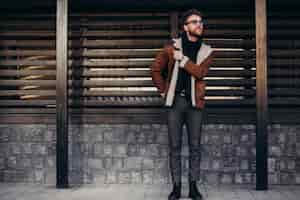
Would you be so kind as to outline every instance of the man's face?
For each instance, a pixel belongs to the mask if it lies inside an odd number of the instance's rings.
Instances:
[[[185,22],[184,26],[184,30],[190,34],[190,35],[195,36],[201,36],[203,32],[203,27],[202,18],[200,16],[196,15],[193,15],[189,16]]]

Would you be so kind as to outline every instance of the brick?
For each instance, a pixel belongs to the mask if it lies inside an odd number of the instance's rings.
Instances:
[[[106,178],[105,183],[117,183],[117,176],[116,171],[112,171],[108,170],[110,171],[106,171]]]
[[[103,148],[103,156],[112,156],[113,152],[113,150],[112,145],[108,144],[105,144]]]
[[[211,184],[214,183],[218,183],[219,181],[219,174],[217,173],[204,173],[205,178],[206,182]]]
[[[35,182],[42,183],[46,182],[45,181],[45,173],[43,169],[35,169],[34,172],[35,178]]]
[[[1,126],[0,129],[0,142],[5,142],[10,141],[9,137],[11,128],[6,126]]]
[[[32,145],[32,150],[34,154],[42,155],[46,155],[47,151],[46,151],[47,149],[45,144],[35,143],[33,144]]]
[[[243,159],[241,160],[240,161],[240,170],[248,170],[249,168],[249,164],[248,160]]]
[[[7,159],[7,167],[10,168],[15,169],[16,167],[16,157],[14,156],[9,156]]]
[[[156,184],[167,184],[169,182],[168,179],[168,171],[166,170],[155,170],[154,172],[153,183]]]
[[[128,144],[127,149],[127,156],[129,157],[133,156],[137,156],[138,154],[138,149],[137,145],[133,144]]]
[[[93,144],[93,151],[94,157],[103,157],[104,155],[104,144],[99,142],[97,142]]]
[[[129,169],[141,169],[142,167],[142,165],[143,157],[128,157],[123,161],[125,161],[124,166],[125,164],[124,168]]]
[[[155,143],[156,141],[156,139],[157,133],[156,133],[152,130],[150,131],[146,131],[145,133],[146,139],[146,143],[149,143],[147,144],[151,143]]]
[[[88,184],[89,184],[93,182],[93,176],[91,170],[88,168],[87,168],[83,170],[83,183]]]
[[[45,142],[52,142],[56,140],[56,131],[51,129],[47,128],[44,133],[44,138]]]
[[[70,144],[69,148],[70,178],[70,183],[121,183],[125,184],[136,183],[170,183],[171,179],[168,165],[169,153],[167,125],[163,124],[85,124],[81,125],[72,125],[69,132]],[[0,181],[16,182],[35,182],[48,184],[55,183],[56,153],[56,126],[50,125],[32,125],[26,126],[20,125],[14,126],[6,125],[0,127]],[[210,124],[203,127],[202,149],[200,167],[203,180],[213,183],[255,184],[255,156],[256,152],[255,145],[255,125],[238,125]],[[276,125],[268,128],[270,132],[269,143],[269,156],[268,160],[269,172],[269,179],[271,184],[300,184],[300,160],[300,139],[299,134],[300,126]],[[182,180],[187,181],[188,165],[188,152],[186,127],[184,126],[182,157],[183,175]]]
[[[147,142],[147,136],[145,132],[141,132],[137,134],[136,137],[136,142],[139,144],[146,144]]]
[[[116,157],[112,158],[112,164],[111,169],[120,169],[124,168],[124,162],[123,158],[114,158]]]
[[[104,160],[100,159],[89,158],[88,161],[88,165],[90,168],[97,169],[103,169],[104,167],[103,161]]]
[[[20,154],[21,152],[21,145],[18,143],[10,143],[11,154]]]
[[[221,169],[221,161],[219,160],[212,160],[211,169],[213,170],[217,170]]]
[[[113,161],[111,157],[106,157],[108,158],[103,158],[103,165],[105,169],[111,169],[113,164]]]
[[[280,173],[280,184],[295,184],[295,178],[294,173]]]
[[[45,125],[38,125],[34,124],[36,125],[23,125],[19,127],[14,127],[15,131],[12,132],[15,132],[22,136],[22,140],[24,141],[39,142],[43,142],[45,139],[44,134],[47,130],[47,126]]]
[[[168,144],[169,143],[168,138],[168,134],[163,132],[159,132],[161,133],[157,133],[156,142],[158,144]]]
[[[201,159],[200,165],[200,169],[202,170],[206,170],[210,169],[209,165],[210,167],[209,160],[207,159]]]
[[[250,173],[235,173],[235,177],[233,178],[235,178],[234,183],[241,184],[252,184],[252,179],[253,175]]]
[[[143,170],[148,169],[153,169],[154,167],[154,160],[150,158],[143,158],[142,161],[142,168]]]
[[[5,165],[5,159],[4,158],[0,158],[0,170],[4,169]]]
[[[160,145],[159,152],[159,157],[168,157],[169,155],[169,149],[168,145]]]
[[[277,156],[277,157],[281,156],[281,152],[282,154],[280,146],[269,146],[269,153],[270,151],[269,155],[272,156]]]
[[[113,146],[113,156],[119,157],[123,157],[127,156],[127,145],[125,144],[117,144]]]
[[[300,172],[296,173],[295,178],[295,184],[300,184],[300,173],[298,173]]]
[[[118,178],[118,182],[122,184],[130,184],[131,182],[131,175],[130,171],[119,171]]]
[[[21,169],[33,167],[31,163],[32,163],[31,159],[30,158],[22,157],[17,157],[17,168]]]
[[[220,178],[220,182],[224,184],[232,184],[233,182],[233,174],[231,174],[223,173]]]
[[[268,158],[268,171],[272,173],[273,172],[275,172],[276,168],[276,159],[274,158]]]
[[[81,132],[83,136],[84,134],[85,141],[92,141],[99,142],[103,142],[103,133],[98,129],[102,127],[98,127],[98,126],[91,124],[85,124],[80,132]]]
[[[154,168],[160,170],[168,169],[169,165],[169,161],[168,158],[158,158],[160,159],[155,159],[154,164]]]
[[[236,147],[236,156],[241,157],[247,157],[249,155],[248,151],[248,147],[244,145],[245,146],[240,146]]]
[[[45,167],[50,168],[55,168],[56,166],[56,156],[48,156],[45,161],[46,163],[45,162]]]
[[[131,130],[129,131],[125,134],[125,137],[124,142],[128,144],[135,144],[137,140],[136,139],[137,136],[135,135],[138,134],[134,131]]]
[[[93,181],[94,184],[103,184],[107,182],[105,182],[106,180],[106,174],[105,170],[97,169],[92,169]]]
[[[139,184],[142,183],[142,175],[141,171],[137,171],[133,170],[135,171],[131,171],[131,183],[135,184]]]
[[[142,172],[142,176],[143,184],[153,184],[153,177],[154,175],[152,170],[143,170]]]
[[[47,173],[45,175],[45,184],[54,185],[56,184],[56,170],[54,169],[47,169]]]
[[[68,176],[69,183],[73,184],[71,185],[76,185],[83,184],[84,182],[84,176],[82,170],[77,169],[73,169],[69,171],[69,178]]]

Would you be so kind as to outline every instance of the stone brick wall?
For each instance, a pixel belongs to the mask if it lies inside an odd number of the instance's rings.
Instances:
[[[70,173],[69,178],[71,184],[104,184],[108,183],[127,184],[144,184],[171,183],[168,161],[168,143],[167,126],[163,124],[111,124],[95,125],[87,124],[83,125],[69,125],[69,163]],[[55,184],[56,178],[56,161],[55,157],[56,129],[55,125],[44,125],[35,124],[31,125],[0,125],[0,182],[30,182],[46,184]],[[211,124],[203,126],[202,142],[201,181],[211,184],[255,184],[255,125],[221,125]],[[300,126],[272,125],[269,129],[269,184],[300,184]],[[188,151],[186,129],[184,126],[183,139],[182,160],[183,172],[182,181],[187,183],[188,163]]]

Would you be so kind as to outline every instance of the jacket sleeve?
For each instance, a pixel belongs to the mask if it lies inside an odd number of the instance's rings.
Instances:
[[[163,70],[166,70],[168,63],[168,55],[165,47],[160,51],[159,51],[155,58],[155,59],[151,66],[151,72],[152,80],[154,84],[158,89],[158,90],[160,93],[164,93],[165,89],[166,80],[164,79],[162,74]]]
[[[180,63],[181,66],[189,73],[194,76],[198,79],[203,79],[207,74],[209,70],[210,65],[213,63],[213,60],[215,56],[215,51],[213,51],[199,64],[197,64],[195,63],[186,56],[184,56],[184,57]]]

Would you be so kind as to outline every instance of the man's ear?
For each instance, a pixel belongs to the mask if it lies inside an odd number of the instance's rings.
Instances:
[[[184,31],[188,31],[187,25],[183,25],[183,27]]]

